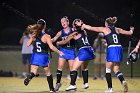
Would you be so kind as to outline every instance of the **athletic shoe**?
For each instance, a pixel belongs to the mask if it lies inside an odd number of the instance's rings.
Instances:
[[[85,83],[84,85],[84,89],[90,88],[89,87],[88,83]]]
[[[113,93],[113,89],[111,88],[107,88],[109,89],[104,92],[106,93]]]
[[[61,86],[61,83],[56,83],[55,89],[53,90],[58,91]]]
[[[77,88],[76,85],[68,85],[70,86],[66,88],[66,91],[76,91]]]
[[[52,90],[51,88],[50,93],[56,93],[56,92],[53,88]]]
[[[126,81],[123,81],[122,83],[124,90],[124,92],[128,92],[128,86]]]
[[[26,85],[26,87],[29,83],[31,79],[29,79],[28,75],[27,77],[24,81],[24,85]]]

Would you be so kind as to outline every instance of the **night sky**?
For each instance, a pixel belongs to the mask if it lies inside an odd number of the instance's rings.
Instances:
[[[104,26],[104,21],[107,17],[114,16],[118,17],[118,21],[116,25],[118,27],[128,30],[130,26],[135,26],[135,31],[133,35],[133,37],[134,37],[138,38],[140,34],[140,10],[139,12],[140,5],[139,0],[0,0],[0,45],[19,45],[19,40],[25,30],[26,26],[30,24],[35,23],[38,19],[43,18],[47,23],[47,27],[51,29],[54,33],[55,34],[62,28],[60,22],[60,18],[64,16],[68,16],[71,24],[75,18],[79,18],[81,19],[87,24],[94,26]],[[97,34],[96,32],[92,32],[88,31],[89,39],[90,37],[90,42],[93,43],[93,40],[96,38]],[[122,44],[125,46],[129,45],[128,44],[128,36],[121,35]]]

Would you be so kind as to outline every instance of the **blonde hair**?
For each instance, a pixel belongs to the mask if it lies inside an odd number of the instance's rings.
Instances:
[[[76,21],[80,21],[80,19],[75,19],[72,24],[73,28],[76,28],[76,24],[75,23]]]
[[[117,21],[117,17],[110,17],[108,18],[104,21],[108,23],[108,25],[113,26],[115,25]]]
[[[31,24],[33,25],[29,25],[28,24],[27,29],[30,33],[36,37],[38,34],[38,33],[42,31],[42,29],[41,25],[37,24]]]

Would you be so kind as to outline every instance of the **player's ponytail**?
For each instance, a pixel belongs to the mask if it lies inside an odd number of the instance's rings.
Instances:
[[[107,22],[109,26],[114,26],[115,25],[117,21],[117,17],[110,17],[108,18],[107,18],[105,22]]]
[[[41,26],[37,24],[35,24],[27,26],[27,30],[34,36],[36,37],[39,33],[39,32],[43,31],[42,30]]]

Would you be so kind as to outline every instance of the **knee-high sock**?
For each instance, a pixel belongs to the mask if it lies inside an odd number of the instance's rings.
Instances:
[[[57,83],[60,83],[62,75],[62,71],[61,70],[57,70]]]
[[[88,83],[88,69],[84,69],[86,70],[82,70],[82,73],[84,84],[87,83]]]
[[[29,79],[31,79],[36,76],[32,71],[27,77]]]
[[[112,80],[111,73],[106,73],[106,79],[108,86],[108,88],[112,88]]]
[[[117,72],[116,75],[120,81],[122,83],[124,80],[123,73],[119,72]]]
[[[77,85],[75,84],[77,77],[77,71],[72,71],[70,72],[71,80],[70,84],[73,85]]]
[[[51,75],[49,76],[47,76],[47,80],[49,85],[50,90],[54,89],[53,82],[53,76]]]

